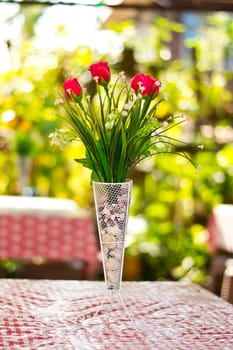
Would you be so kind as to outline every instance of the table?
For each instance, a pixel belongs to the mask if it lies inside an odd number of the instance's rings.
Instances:
[[[18,216],[13,215],[0,215],[0,258],[24,259],[28,260],[32,259],[41,258],[51,260],[68,261],[75,260],[79,260],[86,263],[86,278],[94,276],[99,265],[99,250],[97,237],[92,219],[85,217],[82,218],[54,216],[39,216],[31,214],[27,215],[22,214]]]
[[[98,240],[93,220],[90,215],[80,209],[73,200],[44,197],[10,196],[0,196],[0,258],[7,258],[29,260],[40,258],[55,261],[73,261],[78,260],[86,264],[84,266],[86,279],[94,277],[99,266],[99,251]]]
[[[214,253],[219,250],[224,251],[228,253],[233,253],[233,229],[232,231],[233,223],[233,204],[219,204],[214,207],[213,212],[209,219],[208,226],[209,240],[209,244],[210,250]]]
[[[210,263],[209,272],[211,279],[211,283],[210,287],[212,291],[216,294],[220,295],[223,284],[223,278],[227,263],[228,259],[233,259],[233,204],[217,204],[213,209],[213,211],[208,221],[208,225],[207,226],[209,239],[208,240],[208,244],[211,255],[211,259]],[[228,300],[233,300],[230,296]]]
[[[0,349],[8,350],[38,350],[42,349],[51,350],[106,350],[110,349],[121,350],[233,350],[233,306],[199,286],[185,282],[123,282],[121,292],[122,297],[133,320],[144,319],[148,328],[142,332],[136,331],[133,327],[125,328],[124,324],[128,322],[127,315],[117,302],[112,311],[112,323],[97,330],[94,326],[82,327],[83,319],[93,316],[105,293],[105,283],[98,281],[68,281],[1,279],[0,284]],[[103,317],[98,313],[97,318]]]

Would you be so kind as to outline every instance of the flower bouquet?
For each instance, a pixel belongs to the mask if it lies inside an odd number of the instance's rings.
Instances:
[[[77,78],[71,78],[66,80],[63,85],[63,92],[56,102],[60,107],[60,113],[67,120],[69,127],[68,131],[57,131],[52,135],[53,143],[68,142],[75,140],[82,142],[85,147],[85,158],[74,159],[92,171],[91,177],[94,191],[95,204],[105,279],[108,291],[120,291],[124,253],[124,248],[130,202],[132,181],[128,179],[129,172],[140,162],[144,159],[160,153],[177,153],[176,146],[180,141],[167,135],[167,131],[184,121],[184,117],[169,117],[161,122],[156,115],[157,108],[163,100],[158,98],[162,83],[152,76],[141,73],[137,74],[128,82],[123,73],[118,76],[115,82],[111,83],[111,72],[107,62],[98,62],[89,67],[90,73],[96,84],[97,94],[93,97],[89,96]],[[183,153],[178,154],[188,159],[187,155]]]
[[[185,118],[181,116],[175,117],[170,116],[165,120],[161,121],[156,115],[157,108],[164,99],[157,99],[162,85],[160,81],[149,75],[141,73],[136,74],[129,83],[123,73],[119,75],[115,82],[111,84],[111,72],[107,62],[100,62],[91,65],[88,70],[96,83],[97,93],[97,99],[90,96],[81,86],[77,78],[68,79],[63,83],[64,95],[56,100],[56,104],[61,106],[60,112],[68,122],[70,129],[66,132],[59,130],[52,134],[52,143],[63,143],[78,140],[84,144],[86,151],[85,158],[75,160],[92,171],[92,180],[102,182],[122,182],[126,180],[130,171],[144,159],[156,154],[167,153],[177,153],[193,162],[185,153],[176,151],[177,143],[184,143],[167,135],[167,131],[179,124],[184,122]]]

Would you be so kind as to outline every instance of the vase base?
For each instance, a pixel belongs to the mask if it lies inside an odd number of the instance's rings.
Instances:
[[[148,323],[144,319],[140,318],[139,319],[132,316],[126,304],[125,303],[120,290],[116,290],[108,289],[104,298],[100,305],[97,308],[93,315],[83,315],[83,319],[79,319],[77,334],[80,335],[80,332],[89,332],[93,333],[99,331],[108,331],[112,330],[122,332],[120,331],[126,330],[139,333],[147,332],[151,332],[153,330]]]

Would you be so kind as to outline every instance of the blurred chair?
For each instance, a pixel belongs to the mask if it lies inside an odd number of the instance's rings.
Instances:
[[[223,280],[221,290],[221,297],[227,301],[233,304],[233,259],[229,259],[226,261],[226,265],[223,277]]]
[[[17,272],[16,277],[27,278],[72,279],[94,279],[98,270],[99,262],[98,256],[99,250],[97,238],[94,225],[91,218],[77,208],[75,201],[41,197],[0,196],[0,259],[17,259],[21,262],[19,271]]]
[[[213,212],[208,222],[209,246],[211,254],[211,258],[209,272],[211,280],[211,285],[210,287],[211,291],[220,296],[222,286],[224,273],[227,260],[233,258],[233,204],[220,204],[214,207]]]

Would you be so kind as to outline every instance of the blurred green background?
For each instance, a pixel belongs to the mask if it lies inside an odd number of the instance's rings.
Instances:
[[[145,161],[130,174],[134,182],[126,256],[135,268],[139,257],[139,271],[130,272],[135,279],[172,279],[176,280],[185,279],[207,285],[210,256],[208,244],[207,222],[214,206],[220,203],[233,203],[233,106],[232,97],[233,75],[233,17],[223,12],[200,15],[191,13],[159,15],[150,11],[147,16],[122,18],[107,13],[103,7],[86,8],[86,20],[81,24],[81,7],[62,7],[63,16],[53,15],[53,26],[49,16],[52,7],[40,5],[23,6],[17,5],[8,5],[10,9],[2,11],[1,26],[5,29],[5,36],[1,38],[0,105],[0,194],[22,194],[22,189],[31,189],[34,195],[74,199],[80,207],[88,209],[93,208],[93,195],[88,171],[76,163],[73,158],[85,151],[81,145],[68,144],[63,150],[51,146],[48,135],[56,129],[63,127],[63,121],[56,116],[54,104],[57,97],[56,90],[68,76],[77,76],[93,94],[94,88],[85,73],[89,64],[102,60],[108,60],[116,76],[122,69],[129,78],[137,72],[150,73],[163,82],[162,93],[167,95],[167,101],[159,111],[159,117],[163,118],[170,114],[184,114],[188,121],[171,132],[189,144],[184,149],[202,169],[198,173],[187,160],[174,155],[161,155]],[[21,179],[22,172],[26,172],[26,181]],[[204,150],[198,149],[197,145],[204,145]]]

